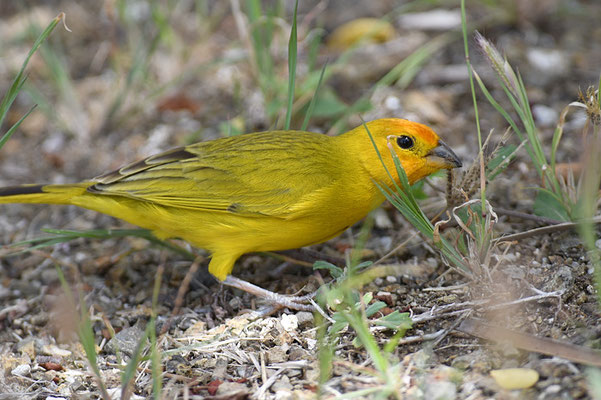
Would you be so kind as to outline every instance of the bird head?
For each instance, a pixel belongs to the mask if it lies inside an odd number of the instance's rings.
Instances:
[[[397,175],[392,153],[396,154],[411,184],[441,169],[451,169],[461,167],[462,163],[455,153],[444,143],[434,131],[425,125],[407,120],[390,118],[375,120],[355,128],[352,133],[363,136],[362,142],[363,153],[361,157],[364,165],[374,180],[382,182],[391,182],[375,151],[374,144],[381,156],[386,167],[393,177]],[[369,137],[370,133],[373,143]],[[364,146],[368,146],[367,150]]]

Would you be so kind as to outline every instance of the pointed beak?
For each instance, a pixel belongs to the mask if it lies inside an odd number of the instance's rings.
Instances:
[[[436,164],[441,169],[449,169],[458,168],[462,167],[462,162],[446,143],[440,140],[438,146],[433,149],[428,153],[427,158],[429,163]]]

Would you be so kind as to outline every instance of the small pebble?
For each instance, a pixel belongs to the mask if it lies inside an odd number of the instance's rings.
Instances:
[[[287,375],[282,375],[280,379],[279,379],[272,385],[271,389],[273,392],[284,391],[289,391],[293,389],[293,388]]]
[[[290,400],[295,398],[293,393],[291,391],[287,390],[279,390],[275,392],[275,399],[278,400]]]
[[[532,369],[524,368],[507,368],[509,369],[492,370],[490,373],[493,378],[498,385],[507,390],[524,389],[531,387],[539,380],[539,376],[538,372]]]
[[[297,313],[296,314],[297,319],[298,323],[298,326],[302,328],[308,325],[312,325],[314,321],[313,313],[306,311],[301,311]]]
[[[22,364],[12,369],[11,374],[15,376],[27,376],[31,373],[31,369],[30,365],[26,364]]]
[[[284,330],[288,332],[295,332],[297,329],[299,325],[298,317],[295,315],[283,314],[281,318],[280,322]]]
[[[235,382],[227,382],[227,381],[218,386],[216,395],[219,397],[223,395],[224,399],[227,394],[228,398],[244,398],[237,396],[248,392],[248,388],[244,384]]]
[[[536,121],[541,126],[552,126],[556,124],[558,119],[558,114],[556,110],[550,107],[541,104],[537,104],[532,106],[532,112],[534,117]]]

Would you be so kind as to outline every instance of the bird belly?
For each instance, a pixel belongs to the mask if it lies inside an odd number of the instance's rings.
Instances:
[[[166,207],[125,198],[113,198],[109,196],[90,196],[84,195],[78,200],[74,200],[73,204],[107,214],[152,231],[161,239],[172,238],[180,238],[189,242],[193,245],[213,252],[222,251],[239,254],[250,252],[286,250],[324,242],[338,235],[366,215],[369,210],[362,207],[347,208],[339,207],[337,212],[319,213],[309,213],[288,219],[261,215],[251,216],[225,212],[214,212]]]

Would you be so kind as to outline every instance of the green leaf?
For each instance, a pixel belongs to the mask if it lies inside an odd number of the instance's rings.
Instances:
[[[547,190],[539,189],[534,202],[533,208],[535,215],[563,221],[571,221],[568,212],[563,204],[559,201],[557,197]]]
[[[351,266],[352,271],[352,275],[354,275],[360,272],[373,264],[373,261],[365,261],[353,266]],[[368,303],[372,300],[371,299],[368,301],[365,302]]]
[[[408,313],[400,313],[397,309],[395,311],[385,316],[374,321],[375,324],[386,327],[390,329],[397,330],[406,330],[411,329],[412,325],[412,321]]]
[[[341,268],[335,265],[328,262],[319,260],[320,261],[316,261],[313,265],[313,269],[316,270],[323,269],[329,271],[329,272],[335,279],[340,277],[344,274],[344,270]]]
[[[365,313],[367,317],[371,317],[379,311],[387,306],[386,303],[385,303],[381,301],[377,301],[367,307]]]
[[[348,105],[341,101],[335,93],[329,88],[324,87],[319,95],[315,98],[315,102],[313,114],[314,117],[320,117],[324,118],[336,116],[340,115],[346,111],[348,107]]]
[[[518,146],[512,145],[506,145],[499,150],[496,157],[489,161],[487,165],[487,178],[492,181],[498,174],[502,172],[504,168],[500,169],[499,171],[495,171],[496,168],[504,162],[506,162],[507,158],[515,159],[515,152]],[[490,174],[494,171],[494,176]],[[506,163],[505,167],[510,164]]]
[[[335,321],[331,326],[329,330],[329,335],[334,335],[338,333],[347,327],[348,325],[347,319],[341,313],[337,312],[332,315],[332,319]]]

